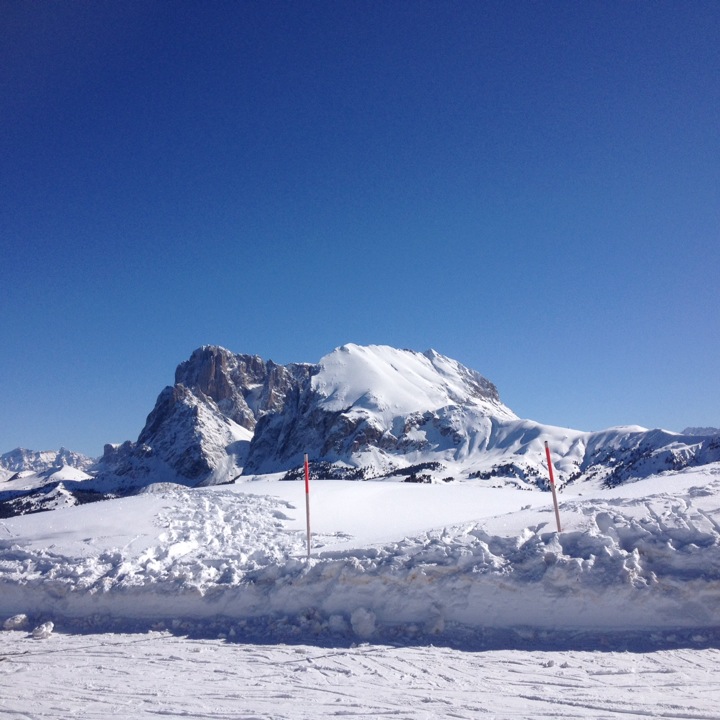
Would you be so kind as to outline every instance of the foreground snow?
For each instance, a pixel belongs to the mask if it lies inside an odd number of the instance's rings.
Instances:
[[[720,466],[715,464],[691,471],[670,473],[609,491],[578,486],[586,495],[563,493],[561,512],[564,532],[557,534],[549,494],[486,488],[482,482],[439,485],[369,482],[315,482],[312,495],[313,557],[306,558],[303,483],[260,480],[236,485],[192,490],[170,485],[153,486],[143,495],[3,520],[0,526],[0,618],[25,613],[33,625],[51,619],[59,629],[121,631],[162,627],[194,635],[222,632],[235,639],[329,643],[361,641],[459,644],[467,647],[512,646],[514,642],[546,646],[593,643],[598,637],[635,638],[644,646],[676,636],[691,644],[713,644],[720,620]]]
[[[498,650],[478,653],[439,647],[397,647],[365,644],[343,648],[323,648],[305,645],[246,645],[217,640],[194,640],[157,632],[135,635],[54,635],[42,642],[27,638],[23,632],[5,632],[0,660],[0,717],[102,720],[109,717],[138,718],[174,717],[193,718],[313,719],[321,717],[373,717],[411,720],[497,718],[717,718],[717,666],[720,661],[719,650],[668,650],[643,654],[568,650],[560,652]]]
[[[720,464],[668,474],[607,491],[583,485],[561,495],[562,534],[555,531],[550,495],[467,483],[428,485],[379,482],[315,482],[312,487],[313,550],[306,558],[303,484],[262,478],[244,484],[189,490],[178,486],[156,485],[143,495],[0,521],[0,710],[0,717],[34,719],[180,716],[190,718],[313,718],[338,716],[392,718],[643,718],[716,718],[720,649]]]

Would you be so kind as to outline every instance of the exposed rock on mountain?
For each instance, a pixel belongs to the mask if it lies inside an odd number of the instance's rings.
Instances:
[[[680,434],[631,426],[590,433],[520,419],[502,403],[495,385],[478,373],[432,350],[422,353],[383,346],[358,346],[349,344],[330,352],[317,365],[303,364],[278,365],[255,356],[235,354],[216,346],[202,346],[177,368],[174,385],[163,389],[136,442],[110,445],[92,470],[95,479],[52,474],[0,493],[0,514],[22,512],[131,492],[154,482],[172,482],[193,486],[231,482],[247,475],[281,472],[293,479],[307,452],[316,476],[350,479],[389,478],[413,483],[471,479],[528,489],[548,487],[544,441],[550,441],[557,485],[589,481],[612,486],[658,473],[720,460],[720,436],[702,432]],[[54,454],[16,450],[1,457],[6,479],[12,471],[56,468],[68,465],[89,470],[92,461],[64,450]]]
[[[688,435],[709,436],[716,435],[720,435],[720,428],[710,427],[688,427],[682,431],[682,434]]]
[[[469,477],[527,487],[547,487],[544,442],[550,440],[558,483],[591,480],[613,485],[661,471],[720,459],[720,442],[711,437],[682,435],[636,427],[621,427],[591,434],[520,419],[501,402],[495,386],[480,374],[432,350],[423,353],[380,346],[363,347],[350,344],[334,350],[316,365],[298,364],[283,366],[249,355],[237,355],[216,346],[201,347],[176,369],[176,385],[163,391],[137,442],[108,448],[98,468],[101,477],[130,487],[163,479],[193,485],[232,481],[240,475],[287,472],[300,465],[305,452],[325,477],[392,477],[425,481]],[[419,474],[407,468],[424,467]]]
[[[285,399],[292,387],[308,375],[311,366],[299,364],[280,366],[271,361],[265,362],[259,356],[237,355],[217,346],[204,346],[193,353],[189,360],[179,364],[175,376],[175,384],[184,386],[199,397],[211,398],[224,416],[244,428],[253,431],[259,418],[268,413],[278,413],[283,411]]]
[[[98,471],[105,487],[111,487],[117,478],[123,487],[157,481],[169,481],[192,485],[227,482],[240,475],[246,462],[251,439],[259,419],[270,413],[282,413],[287,398],[292,397],[295,388],[309,377],[311,366],[302,364],[283,366],[248,355],[236,355],[218,346],[204,346],[193,353],[190,359],[180,364],[175,372],[176,384],[162,391],[136,443],[125,443],[120,446],[107,446],[98,466]]]

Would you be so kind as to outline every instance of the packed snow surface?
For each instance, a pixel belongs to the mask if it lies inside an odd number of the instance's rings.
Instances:
[[[311,487],[312,548],[307,558],[304,483],[261,477],[239,484],[193,489],[172,485],[153,485],[142,495],[0,520],[0,684],[0,717],[36,719],[180,716],[192,718],[444,717],[717,718],[720,633],[720,464],[656,476],[607,491],[584,483],[561,493],[562,532],[557,533],[550,494],[489,487],[481,482],[438,484],[313,481]]]
[[[665,718],[717,719],[718,672],[719,650],[674,649],[647,653],[525,650],[461,651],[449,647],[380,645],[363,643],[347,647],[321,647],[310,645],[253,645],[217,639],[193,639],[156,631],[143,634],[53,635],[40,642],[14,630],[2,634],[0,717],[16,720],[133,718],[180,717],[190,719],[316,720],[320,718],[373,718],[393,720],[568,718],[590,720]]]

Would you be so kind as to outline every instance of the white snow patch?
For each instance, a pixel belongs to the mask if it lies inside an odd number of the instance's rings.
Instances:
[[[357,636],[363,639],[368,639],[375,633],[375,614],[371,611],[361,607],[354,610],[351,615],[350,620],[353,631]]]
[[[3,624],[3,630],[23,630],[28,626],[29,622],[27,615],[23,614],[17,614],[5,620]]]

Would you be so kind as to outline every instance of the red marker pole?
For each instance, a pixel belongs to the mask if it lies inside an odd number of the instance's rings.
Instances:
[[[308,455],[305,453],[304,460],[305,482],[306,510],[307,530],[307,556],[310,557],[311,547],[311,537],[310,514],[310,483],[309,462]]]
[[[545,445],[547,461],[554,506],[557,528],[558,532],[561,532],[561,527],[558,502],[557,498],[552,461],[548,441],[545,441]]]

